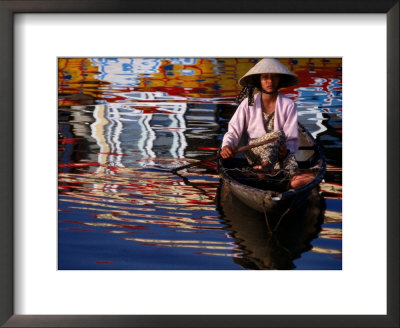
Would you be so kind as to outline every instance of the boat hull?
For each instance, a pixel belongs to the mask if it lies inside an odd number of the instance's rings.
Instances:
[[[314,179],[305,185],[295,189],[291,189],[287,186],[286,190],[272,189],[252,185],[245,180],[237,178],[233,173],[235,169],[241,169],[246,168],[247,163],[245,160],[232,158],[228,159],[220,159],[218,163],[219,172],[225,186],[243,203],[261,213],[274,213],[278,214],[284,211],[289,207],[294,206],[300,202],[304,201],[311,193],[319,192],[319,185],[323,178],[326,168],[325,158],[320,148],[313,137],[303,126],[299,124],[300,145],[298,153],[295,154],[300,168],[305,169],[315,168],[315,175]]]

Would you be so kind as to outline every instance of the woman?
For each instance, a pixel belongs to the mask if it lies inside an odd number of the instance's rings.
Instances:
[[[298,78],[276,59],[265,58],[260,61],[238,81],[244,88],[238,97],[241,102],[229,124],[228,130],[223,139],[221,153],[222,158],[233,157],[233,149],[237,148],[243,137],[245,142],[251,144],[278,137],[278,141],[262,146],[251,149],[246,152],[247,161],[256,169],[266,168],[283,169],[293,172],[298,166],[294,155],[297,151],[299,146],[297,111],[295,103],[277,91],[281,88],[293,86],[298,83]],[[260,92],[253,96],[253,90],[257,88]],[[296,186],[291,182],[292,187]]]

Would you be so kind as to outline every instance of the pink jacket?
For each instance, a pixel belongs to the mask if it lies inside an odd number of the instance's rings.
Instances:
[[[238,147],[240,141],[243,135],[247,144],[250,139],[261,137],[266,134],[263,121],[261,102],[261,93],[259,93],[254,96],[254,105],[249,107],[247,98],[240,104],[229,123],[228,131],[224,136],[222,144],[222,147],[227,146],[234,148]],[[298,149],[299,145],[298,126],[297,111],[295,103],[290,99],[279,93],[276,103],[275,109],[274,130],[283,130],[287,139],[286,145],[291,153],[295,153]]]

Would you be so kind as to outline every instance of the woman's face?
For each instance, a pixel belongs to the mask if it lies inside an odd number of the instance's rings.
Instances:
[[[272,93],[277,92],[280,80],[280,78],[279,74],[268,73],[266,74],[261,74],[260,83],[261,81],[261,86],[264,91],[268,93]]]

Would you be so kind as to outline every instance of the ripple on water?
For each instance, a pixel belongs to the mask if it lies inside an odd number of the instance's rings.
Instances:
[[[340,59],[281,58],[282,62],[300,78],[300,86],[283,90],[297,104],[299,119],[322,144],[328,161],[327,174],[320,190],[328,203],[319,235],[300,257],[289,263],[275,241],[259,235],[265,228],[265,222],[246,224],[225,213],[218,202],[220,183],[213,164],[182,171],[177,175],[170,174],[170,169],[215,154],[227,129],[227,125],[236,108],[234,100],[239,91],[238,80],[258,59],[250,58],[59,58],[59,65],[59,269],[222,269],[267,268],[279,262],[283,265],[294,265],[298,268],[341,268],[341,197],[342,84]]]

